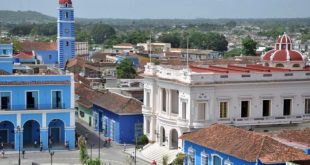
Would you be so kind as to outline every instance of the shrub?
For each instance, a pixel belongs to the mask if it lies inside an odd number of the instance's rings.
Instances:
[[[138,144],[141,145],[145,145],[149,143],[149,141],[146,135],[143,135],[139,137],[138,140]]]

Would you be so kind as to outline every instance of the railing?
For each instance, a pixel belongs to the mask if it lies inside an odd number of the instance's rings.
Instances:
[[[189,124],[188,120],[180,118],[178,118],[177,121],[177,125],[180,126],[187,127]]]
[[[219,119],[218,122],[227,124],[238,125],[254,125],[273,124],[280,124],[293,123],[297,123],[301,122],[306,119],[307,116],[305,115],[299,115],[295,116],[282,116],[270,117],[272,116],[266,117],[248,118],[235,118]],[[308,117],[310,120],[310,115]]]
[[[64,104],[26,104],[24,105],[0,105],[0,111],[4,111],[21,110],[40,110],[42,109],[47,110],[60,109],[64,109],[69,108],[68,105]]]

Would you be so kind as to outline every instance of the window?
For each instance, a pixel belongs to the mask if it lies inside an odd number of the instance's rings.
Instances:
[[[206,111],[205,113],[206,109],[206,103],[198,103],[198,112],[197,116],[198,114],[197,119],[200,120],[205,120]]]
[[[190,148],[188,152],[188,165],[195,165],[195,151],[194,150]]]
[[[29,91],[27,92],[26,93],[26,109],[38,109],[38,102],[39,92],[37,91]]]
[[[222,165],[222,158],[217,155],[213,155],[213,165]]]
[[[49,55],[49,60],[51,60],[52,59],[52,55]]]
[[[7,54],[7,50],[3,50],[3,55],[6,55]]]
[[[66,41],[66,46],[69,46],[69,41]]]
[[[110,133],[112,139],[115,139],[115,121],[111,121],[111,127],[110,130],[111,128]]]
[[[220,102],[220,118],[227,118],[228,103],[229,102]]]
[[[284,65],[280,63],[276,64],[276,67],[284,67]]]
[[[171,106],[171,113],[175,114],[179,114],[179,92],[176,90],[171,90],[171,98],[170,102]]]
[[[306,98],[305,101],[305,114],[310,114],[310,98]]]
[[[290,99],[284,99],[283,106],[283,115],[286,116],[291,115],[291,104],[292,100]]]
[[[162,111],[166,112],[166,90],[164,89],[162,89]]]
[[[80,117],[84,118],[85,114],[83,111],[79,111],[80,113]]]
[[[62,95],[61,91],[52,91],[52,108],[54,109],[58,109],[62,108]]]
[[[186,117],[187,105],[187,103],[186,102],[182,102],[182,119],[184,119],[185,121]]]
[[[241,101],[241,116],[242,118],[249,117],[249,101]]]
[[[263,100],[263,116],[265,117],[266,116],[270,116],[271,104],[271,100]]]
[[[146,107],[150,107],[150,92],[146,92],[146,104],[145,102]]]
[[[0,95],[1,99],[0,97],[0,103],[1,107],[0,105],[0,110],[9,110],[11,108],[10,103],[11,97],[10,99],[11,93],[9,92],[1,92]]]
[[[65,12],[65,18],[68,18],[69,17],[69,13],[67,12]]]
[[[107,136],[108,130],[108,125],[107,127],[108,121],[108,120],[105,116],[103,119],[103,127],[102,125],[104,136]]]
[[[293,68],[299,68],[301,66],[299,64],[295,64],[294,63]]]
[[[201,154],[201,165],[208,165],[208,154],[204,152]]]

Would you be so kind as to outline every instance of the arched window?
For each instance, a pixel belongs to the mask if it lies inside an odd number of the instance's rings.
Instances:
[[[205,151],[201,153],[201,165],[208,165],[208,155]]]
[[[295,64],[294,63],[293,68],[299,68],[301,66],[299,64]]]
[[[276,67],[284,67],[284,65],[280,63],[276,64]]]
[[[213,162],[212,160],[213,164],[214,165],[222,165],[222,158],[221,157],[217,155],[213,155]]]
[[[269,64],[267,63],[264,64],[266,65],[264,66],[269,67]]]
[[[67,12],[65,12],[65,18],[68,18],[69,17],[69,13]],[[67,4],[66,3],[66,5],[67,5]]]
[[[69,41],[66,41],[66,46],[69,46]]]

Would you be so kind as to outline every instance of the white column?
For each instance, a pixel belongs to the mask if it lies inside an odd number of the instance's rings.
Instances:
[[[17,116],[16,123],[17,124],[16,127],[19,126],[22,128],[23,126],[21,124],[21,114],[22,113],[18,112],[16,118]]]
[[[75,126],[75,112],[73,109],[70,113],[70,127],[74,128]]]
[[[47,124],[46,121],[47,123],[46,118],[46,112],[43,112],[42,115],[42,126],[43,130],[45,128],[47,128]]]

